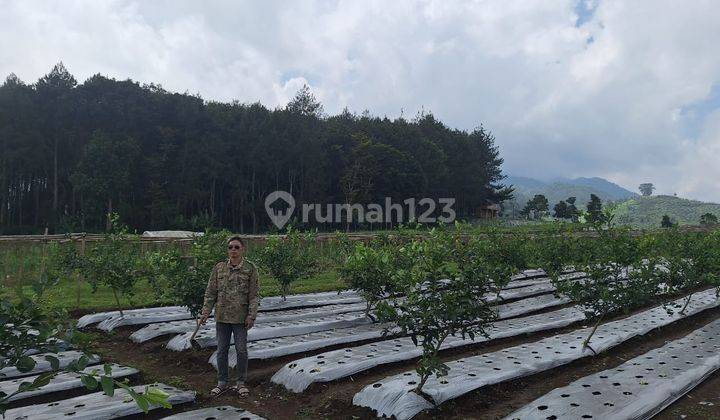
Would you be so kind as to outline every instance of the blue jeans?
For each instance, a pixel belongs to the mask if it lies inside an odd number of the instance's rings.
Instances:
[[[228,382],[228,353],[230,345],[231,333],[234,337],[234,341],[237,357],[237,362],[236,367],[238,384],[244,383],[247,376],[248,361],[247,348],[247,330],[243,324],[235,324],[216,322],[216,331],[218,346],[217,362],[218,368],[218,385],[222,387],[226,386]]]

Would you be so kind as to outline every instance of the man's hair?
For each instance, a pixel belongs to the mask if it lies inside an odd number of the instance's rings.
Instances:
[[[245,248],[245,243],[241,237],[236,235],[229,237],[227,241],[227,244],[229,244],[233,241],[237,241],[241,243],[242,247]]]

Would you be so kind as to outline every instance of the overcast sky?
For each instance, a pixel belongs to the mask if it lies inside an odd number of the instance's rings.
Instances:
[[[326,113],[334,115],[346,107],[357,113],[368,110],[374,115],[411,118],[424,108],[452,127],[470,130],[481,124],[494,134],[505,161],[504,173],[548,179],[554,177],[601,176],[634,191],[641,182],[654,182],[658,192],[720,203],[720,6],[717,1],[609,0],[389,1],[96,1],[0,1],[0,76],[13,72],[26,82],[34,82],[61,60],[80,82],[97,72],[114,78],[159,83],[168,90],[201,94],[206,99],[262,103],[271,108],[284,105],[303,84],[308,84],[324,105]]]

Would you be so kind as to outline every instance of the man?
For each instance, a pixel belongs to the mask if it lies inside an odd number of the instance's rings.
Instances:
[[[215,265],[212,270],[205,293],[204,302],[200,323],[204,324],[215,306],[215,314],[218,349],[217,354],[218,376],[218,385],[210,391],[212,396],[219,395],[228,389],[228,351],[230,346],[231,333],[234,337],[237,358],[237,386],[229,388],[242,397],[249,396],[249,391],[245,383],[247,376],[248,358],[247,351],[247,331],[253,327],[257,315],[259,302],[258,291],[258,272],[255,266],[244,258],[246,248],[242,239],[236,235],[227,240],[228,260]]]

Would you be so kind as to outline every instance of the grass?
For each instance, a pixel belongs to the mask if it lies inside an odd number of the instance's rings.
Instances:
[[[46,293],[47,302],[54,307],[70,310],[94,311],[99,310],[111,310],[117,308],[111,289],[107,287],[99,287],[97,291],[93,294],[90,284],[86,282],[79,282],[74,279],[63,279]],[[345,284],[338,277],[334,271],[327,271],[297,282],[291,285],[291,293],[296,294],[340,290],[346,288]],[[163,305],[171,305],[172,302],[157,301],[151,287],[146,281],[139,281],[136,285],[134,297],[121,296],[122,309]],[[273,279],[263,274],[260,278],[260,296],[275,296],[280,294],[279,284]],[[11,289],[15,286],[5,288],[5,293],[13,293]],[[30,286],[24,285],[23,290],[30,293]]]
[[[0,295],[15,295],[14,289],[20,287],[26,293],[31,292],[30,283],[39,278],[43,266],[44,256],[48,254],[48,248],[40,244],[0,244]],[[112,291],[109,287],[100,286],[94,293],[89,282],[80,281],[76,278],[64,278],[46,292],[45,297],[49,305],[58,308],[87,311],[110,310],[117,308]],[[290,294],[332,291],[347,288],[335,271],[333,259],[337,250],[327,246],[322,248],[318,256],[320,265],[318,272],[309,278],[301,280],[291,285]],[[136,283],[134,296],[120,296],[122,309],[174,304],[172,302],[158,301],[148,281],[141,280]],[[272,278],[260,271],[260,296],[273,296],[280,295],[280,285]]]

